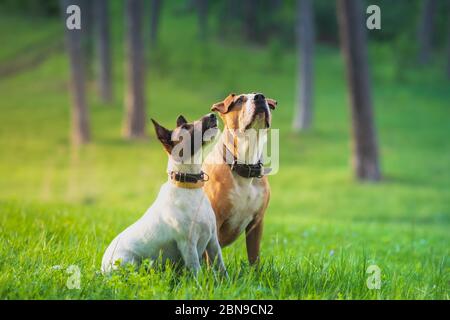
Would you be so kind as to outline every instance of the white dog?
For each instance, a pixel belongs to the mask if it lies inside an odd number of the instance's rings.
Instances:
[[[108,272],[122,265],[129,263],[137,265],[144,259],[156,260],[161,257],[163,261],[169,260],[176,263],[181,263],[196,274],[200,268],[200,258],[205,251],[222,273],[226,272],[217,235],[215,214],[207,197],[202,189],[205,175],[201,170],[202,159],[195,161],[203,147],[208,142],[206,135],[214,136],[217,132],[217,117],[213,114],[209,114],[192,123],[188,123],[182,115],[177,118],[177,127],[172,131],[163,127],[153,120],[157,136],[169,156],[168,168],[169,180],[162,186],[155,202],[140,219],[117,236],[107,248],[102,260],[102,272]]]

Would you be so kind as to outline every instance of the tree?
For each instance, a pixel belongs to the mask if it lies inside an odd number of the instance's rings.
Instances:
[[[84,144],[90,142],[90,132],[88,110],[85,91],[85,75],[84,52],[82,45],[82,37],[83,31],[78,29],[69,30],[64,21],[66,48],[68,54],[70,67],[70,88],[72,104],[71,111],[71,141],[76,145]],[[63,16],[65,21],[66,15],[66,8],[73,4],[81,7],[80,0],[61,0],[61,4],[63,11]]]
[[[241,20],[239,15],[240,15],[242,4],[239,0],[228,0],[220,3],[220,6],[218,15],[218,19],[219,23],[218,26],[219,36],[220,40],[224,40],[236,29],[237,21]]]
[[[450,23],[449,26],[447,36],[448,40],[447,47],[447,78],[450,79]]]
[[[110,32],[109,25],[108,4],[108,0],[95,0],[95,12],[97,28],[97,43],[98,47],[97,49],[99,66],[98,81],[98,85],[101,97],[103,102],[110,103],[112,100],[112,90],[111,65]]]
[[[298,0],[297,7],[297,35],[300,60],[298,70],[298,77],[300,86],[297,106],[293,122],[293,127],[294,131],[298,131],[310,128],[312,120],[313,95],[314,43],[314,17],[312,0]]]
[[[436,10],[436,0],[425,0],[422,7],[421,16],[418,33],[419,49],[419,63],[424,64],[428,63],[430,59],[430,54],[432,46],[432,39],[434,19],[435,14]]]
[[[82,48],[84,52],[84,61],[85,65],[86,75],[89,79],[93,78],[94,72],[93,64],[94,50],[94,31],[95,27],[94,14],[94,1],[88,0],[80,0],[79,3],[81,10],[83,18],[82,19],[82,33],[81,37],[82,41]]]
[[[271,0],[271,5],[272,9],[277,10],[279,10],[283,3],[283,0]]]
[[[146,125],[145,105],[144,86],[145,78],[144,57],[142,35],[142,22],[143,4],[142,0],[126,0],[125,3],[126,28],[125,32],[126,58],[126,82],[125,105],[126,110],[125,119],[124,134],[126,138],[131,139],[144,138]]]
[[[206,40],[206,39],[208,35],[208,0],[196,0],[196,2],[198,13],[199,32],[199,36],[201,40]]]
[[[257,29],[258,31],[258,17],[259,19],[258,10],[258,0],[247,0],[242,2],[243,8],[243,30],[246,37],[249,41],[256,41],[258,38]]]
[[[352,120],[353,160],[353,164],[356,176],[359,180],[376,181],[381,179],[378,157],[378,149],[373,117],[372,110],[372,105],[371,90],[367,57],[365,25],[363,17],[362,2],[359,0],[337,0],[337,11],[340,37],[341,41],[341,48],[346,64],[346,72],[349,91]]]
[[[158,34],[159,24],[162,6],[162,0],[151,0],[151,13],[150,38],[151,48],[155,48],[157,44]]]

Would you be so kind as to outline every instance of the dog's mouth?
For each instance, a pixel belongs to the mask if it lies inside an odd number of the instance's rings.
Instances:
[[[202,120],[202,126],[204,131],[212,128],[216,128],[218,125],[218,121],[217,116],[213,113],[211,113],[207,115],[203,117],[202,116],[201,122]]]
[[[218,128],[218,119],[215,117],[209,117],[204,119],[203,126],[203,136],[204,140],[203,143],[213,140],[217,135],[219,131]]]
[[[211,130],[218,129],[218,123],[217,119],[213,120],[210,120],[207,124],[205,130],[206,128],[205,132],[207,130]]]
[[[251,117],[251,120],[245,128],[246,130],[250,128],[259,129],[265,129],[270,127],[270,112],[269,108],[265,99],[258,99],[260,100],[254,102],[253,107],[253,113]]]
[[[263,109],[259,109],[255,108],[255,112],[252,114],[251,121],[245,126],[245,130],[247,130],[251,128],[258,129],[265,129],[270,128],[271,124],[270,123],[270,112],[267,108]]]

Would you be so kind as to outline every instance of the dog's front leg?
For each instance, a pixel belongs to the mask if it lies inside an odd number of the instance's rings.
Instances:
[[[246,229],[246,244],[248,259],[251,265],[257,264],[259,261],[260,243],[262,235],[263,229],[263,223],[262,219],[257,216],[254,220],[250,222]]]
[[[212,237],[210,240],[207,245],[206,250],[207,254],[207,258],[208,260],[209,258],[213,265],[213,267],[217,267],[220,272],[227,277],[228,277],[228,275],[224,263],[221,250],[216,231],[215,230]]]
[[[193,275],[197,275],[200,270],[200,263],[198,254],[196,246],[193,242],[184,240],[182,241],[177,242],[177,246],[182,256],[185,266],[195,274]]]

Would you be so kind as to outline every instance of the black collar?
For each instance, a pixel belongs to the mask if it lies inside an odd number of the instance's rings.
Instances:
[[[236,157],[229,150],[225,145],[223,145],[224,149],[223,158],[228,165],[232,171],[236,172],[240,176],[246,178],[261,178],[267,173],[271,171],[269,167],[266,171],[260,159],[256,164],[251,164],[239,163]],[[233,163],[230,164],[227,160],[233,158]],[[228,157],[226,154],[232,155]]]
[[[205,176],[209,178],[207,174],[203,172],[203,171],[198,174],[189,173],[185,173],[176,171],[170,171],[168,174],[171,179],[179,182],[196,183],[200,181],[204,182],[208,180],[207,178],[205,181]]]

